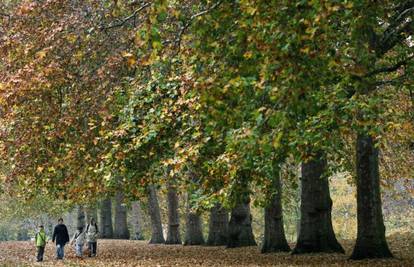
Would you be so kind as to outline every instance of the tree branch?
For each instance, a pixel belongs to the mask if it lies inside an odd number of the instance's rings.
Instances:
[[[412,28],[414,25],[413,18],[409,16],[414,12],[414,1],[407,1],[404,5],[399,7],[395,14],[390,20],[390,24],[386,30],[384,31],[383,35],[380,39],[376,51],[377,55],[380,56],[384,55],[386,53],[405,38],[403,33],[409,32],[413,30]]]
[[[211,6],[211,7],[199,12],[200,13],[193,14],[181,28],[179,33],[175,41],[175,45],[178,47],[182,46],[181,45],[182,37],[187,29],[189,28],[192,23],[196,18],[204,15],[215,9],[220,5],[221,5],[223,1],[218,1],[218,2]]]
[[[119,20],[106,26],[102,26],[101,25],[100,30],[106,30],[118,27],[121,27],[125,25],[128,21],[133,20],[135,21],[136,17],[138,14],[140,12],[151,5],[151,3],[146,3],[137,9],[130,15],[126,17],[121,20]]]
[[[365,75],[365,77],[367,77],[375,75],[382,73],[386,73],[393,72],[397,70],[401,67],[407,65],[407,62],[408,64],[410,60],[414,58],[414,55],[413,55],[409,57],[396,63],[395,65],[391,66],[389,66],[374,70]]]

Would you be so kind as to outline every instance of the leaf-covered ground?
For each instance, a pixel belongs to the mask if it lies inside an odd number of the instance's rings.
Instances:
[[[0,242],[0,266],[83,266],[94,267],[125,266],[414,266],[414,235],[389,237],[389,243],[396,259],[385,260],[348,261],[348,257],[352,250],[353,241],[342,241],[347,253],[343,255],[337,254],[332,255],[324,254],[293,256],[286,253],[268,254],[264,255],[259,253],[258,248],[253,247],[234,249],[225,249],[221,247],[213,247],[169,245],[149,245],[145,242],[139,241],[111,240],[100,240],[98,247],[98,257],[94,258],[76,259],[72,247],[66,247],[66,258],[62,261],[54,261],[54,248],[52,244],[48,245],[45,256],[45,261],[41,264],[35,262],[35,249],[30,242]]]

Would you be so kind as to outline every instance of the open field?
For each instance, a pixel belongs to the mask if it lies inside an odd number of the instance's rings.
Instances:
[[[389,243],[396,259],[382,260],[350,261],[347,259],[352,250],[354,241],[341,241],[346,251],[346,255],[335,254],[331,255],[321,254],[294,256],[287,253],[267,254],[260,254],[259,250],[255,247],[232,249],[225,249],[221,247],[212,247],[169,245],[149,245],[145,242],[141,241],[111,240],[100,240],[98,247],[98,258],[86,258],[82,260],[75,258],[74,251],[71,247],[66,247],[66,258],[62,261],[55,261],[54,256],[54,247],[49,243],[45,256],[45,261],[41,264],[35,262],[35,249],[30,242],[6,242],[0,243],[0,266],[88,266],[93,267],[126,266],[414,266],[414,236],[403,235],[405,236],[394,236],[389,238]]]

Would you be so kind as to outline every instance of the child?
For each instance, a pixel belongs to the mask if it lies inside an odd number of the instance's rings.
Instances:
[[[76,255],[78,257],[82,258],[83,254],[83,248],[85,241],[85,232],[83,232],[83,227],[78,227],[78,228],[72,239],[71,244],[75,243]]]
[[[39,229],[35,236],[35,244],[37,248],[37,262],[42,262],[46,244],[46,233],[45,233],[43,225],[41,225],[40,224]]]

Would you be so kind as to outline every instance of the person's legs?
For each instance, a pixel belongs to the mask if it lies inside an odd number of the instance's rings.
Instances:
[[[77,244],[76,247],[76,254],[78,257],[82,257],[83,256],[82,253],[83,255],[82,250],[83,246],[79,244]]]
[[[62,245],[57,245],[57,259],[63,259],[64,255],[64,246]]]
[[[93,242],[88,242],[88,256],[91,257],[92,256],[92,252]]]
[[[93,244],[93,250],[92,255],[95,256],[96,256],[97,250],[97,242],[95,242],[91,243]]]
[[[37,249],[37,260],[38,262],[43,261],[43,256],[45,248],[45,247],[38,246]]]
[[[65,258],[64,257],[64,245],[62,245],[61,248],[61,259]]]
[[[56,259],[60,259],[61,254],[60,251],[60,245],[57,245],[56,248]]]

